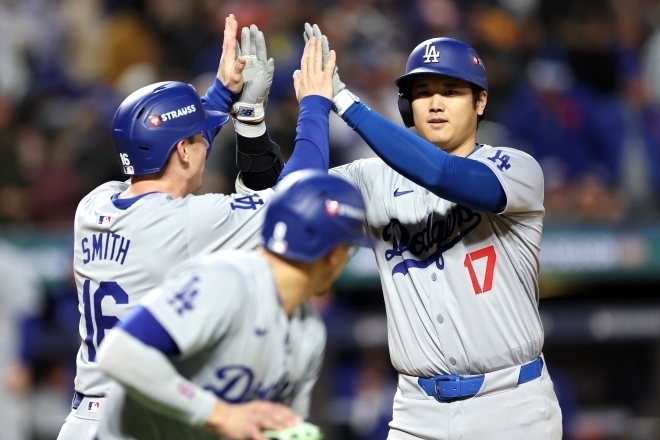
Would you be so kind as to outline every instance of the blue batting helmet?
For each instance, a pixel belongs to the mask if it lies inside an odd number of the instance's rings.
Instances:
[[[124,174],[134,176],[156,173],[164,167],[171,152],[178,142],[199,133],[222,126],[230,119],[226,113],[205,110],[197,93],[191,85],[180,82],[160,82],[141,88],[127,97],[116,111],[112,125],[112,134],[113,144],[121,164]]]
[[[322,257],[339,244],[355,245],[371,247],[374,242],[364,233],[365,205],[359,190],[345,180],[318,170],[304,170],[295,172],[283,179],[276,187],[276,194],[268,205],[262,230],[263,245],[272,252],[293,260],[305,262],[314,262]]]
[[[406,126],[410,127],[414,125],[413,117],[410,105],[410,89],[414,76],[422,74],[439,74],[463,80],[475,85],[488,92],[488,83],[484,66],[481,59],[473,48],[464,42],[450,38],[433,38],[420,43],[411,53],[407,61],[405,74],[396,79],[395,83],[399,88],[399,109],[403,120]]]

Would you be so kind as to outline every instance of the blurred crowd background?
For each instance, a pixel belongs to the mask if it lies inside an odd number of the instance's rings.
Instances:
[[[337,52],[341,79],[368,105],[399,124],[394,79],[403,73],[409,51],[428,37],[449,36],[465,40],[477,49],[486,66],[490,87],[487,116],[479,127],[478,141],[522,149],[540,160],[545,176],[546,236],[542,258],[541,308],[546,334],[546,359],[561,401],[566,439],[660,439],[660,107],[660,0],[8,0],[0,0],[0,237],[0,440],[53,440],[69,410],[79,337],[77,299],[71,273],[73,215],[78,201],[94,187],[109,180],[124,180],[110,140],[110,123],[117,105],[136,88],[162,80],[188,81],[203,95],[217,72],[225,16],[233,12],[242,27],[254,23],[265,33],[269,56],[275,57],[275,77],[266,112],[268,131],[287,157],[292,150],[298,109],[291,78],[301,59],[303,23],[318,23]],[[314,400],[312,420],[322,426],[330,439],[378,440],[385,439],[397,380],[388,358],[382,295],[371,254],[359,253],[332,293],[316,302],[329,328],[327,361]],[[201,192],[232,192],[236,172],[233,130],[226,125],[214,143]],[[374,154],[338,117],[331,116],[331,163],[336,165]]]

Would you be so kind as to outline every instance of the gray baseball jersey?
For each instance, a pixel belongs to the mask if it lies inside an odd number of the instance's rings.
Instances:
[[[367,203],[367,228],[377,241],[374,250],[383,288],[388,318],[388,338],[392,363],[399,372],[412,376],[427,377],[437,374],[479,374],[529,362],[540,355],[544,336],[538,309],[538,286],[539,256],[543,215],[543,176],[540,166],[532,157],[518,150],[483,145],[468,157],[486,164],[497,176],[506,194],[507,204],[502,213],[477,212],[443,199],[403,177],[377,158],[361,160],[330,170],[357,185]]]
[[[213,194],[175,198],[163,193],[152,193],[132,199],[116,199],[117,194],[127,190],[128,184],[120,182],[110,182],[97,187],[81,201],[77,209],[74,225],[74,270],[81,316],[79,327],[82,342],[77,359],[76,391],[86,395],[100,396],[104,394],[110,382],[95,366],[96,352],[107,331],[111,328],[150,290],[155,287],[176,264],[196,255],[205,255],[218,249],[252,248],[259,244],[259,233],[265,211],[263,207],[273,193],[272,189],[245,195],[231,195]]]
[[[208,257],[191,259],[175,269],[161,285],[144,298],[142,303],[176,342],[181,354],[171,360],[179,374],[225,401],[231,403],[240,403],[258,399],[263,399],[286,404],[304,417],[308,415],[310,394],[320,371],[326,339],[325,327],[317,313],[309,303],[303,303],[290,318],[282,310],[270,265],[254,251],[218,252]],[[106,404],[106,411],[97,436],[99,440],[132,439],[191,440],[219,438],[205,430],[165,416],[142,405],[121,387],[113,387]]]

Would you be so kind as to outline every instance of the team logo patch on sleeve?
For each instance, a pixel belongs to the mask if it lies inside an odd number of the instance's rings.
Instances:
[[[488,157],[487,159],[497,164],[499,162],[497,168],[501,170],[501,171],[505,171],[512,167],[510,163],[509,164],[510,159],[510,155],[503,154],[503,150],[497,150],[495,155],[492,157]]]

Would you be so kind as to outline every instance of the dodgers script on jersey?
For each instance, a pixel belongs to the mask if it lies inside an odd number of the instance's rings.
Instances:
[[[98,187],[85,197],[78,206],[74,222],[75,248],[73,265],[81,316],[79,327],[82,343],[77,356],[77,375],[75,381],[75,391],[90,396],[103,396],[110,382],[98,369],[95,363],[97,350],[106,333],[150,290],[155,287],[176,264],[196,255],[205,255],[219,249],[253,248],[259,244],[259,233],[265,212],[264,207],[274,192],[270,189],[245,195],[232,195],[212,194],[174,198],[164,193],[152,193],[131,199],[117,199],[117,195],[128,188],[128,184],[120,182],[109,182]]]
[[[142,303],[173,338],[182,354],[171,360],[178,372],[189,380],[229,403],[241,403],[257,399],[263,399],[286,404],[303,417],[308,415],[311,391],[320,371],[326,339],[325,327],[318,314],[309,303],[303,303],[289,319],[280,305],[270,265],[255,252],[233,251],[189,260],[173,271],[163,284],[147,295]],[[135,439],[194,440],[218,439],[217,435],[164,416],[141,405],[117,385],[113,387],[107,400],[106,417],[102,420],[97,436],[99,440]]]
[[[477,212],[443,199],[403,177],[377,158],[359,160],[330,171],[356,184],[367,203],[366,229],[378,240],[374,249],[384,292],[388,318],[388,338],[392,363],[399,372],[412,376],[429,377],[438,374],[470,375],[493,371],[532,361],[542,353],[543,331],[538,311],[538,290],[537,279],[543,216],[543,176],[540,166],[532,157],[519,150],[482,145],[468,157],[486,164],[497,176],[507,196],[507,205],[502,213]]]

